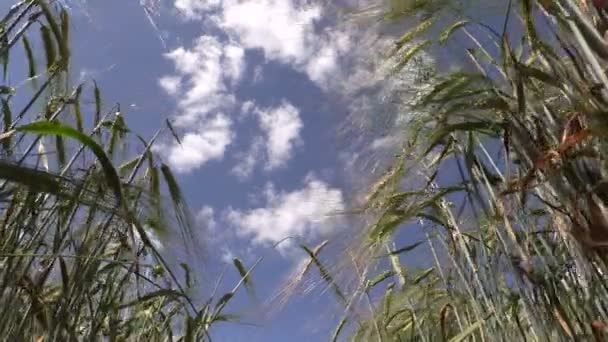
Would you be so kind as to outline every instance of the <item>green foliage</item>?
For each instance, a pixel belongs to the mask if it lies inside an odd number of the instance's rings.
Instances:
[[[608,79],[605,74],[607,51],[596,10],[579,7],[580,2],[520,0],[500,3],[505,13],[503,31],[484,25],[482,18],[468,15],[463,2],[391,0],[383,19],[408,21],[412,28],[396,40],[389,62],[394,64],[397,77],[406,63],[430,48],[439,50],[457,36],[464,56],[468,57],[468,71],[451,71],[430,80],[428,91],[419,95],[412,108],[422,113],[423,133],[418,125],[404,136],[403,149],[383,176],[372,185],[362,211],[372,221],[364,235],[363,248],[356,249],[367,266],[355,269],[380,269],[373,276],[366,271],[343,295],[348,303],[367,298],[369,311],[362,315],[348,307],[332,340],[337,340],[349,324],[355,341],[376,341],[603,340],[608,312],[608,292],[605,285],[608,227],[608,194],[605,190],[606,156],[605,114],[608,110]],[[433,256],[436,266],[425,270],[405,269],[399,257],[424,250]],[[397,249],[393,244],[417,224],[428,238]],[[336,275],[323,266],[324,277],[337,287]],[[379,300],[370,300],[370,291],[382,292]],[[422,187],[407,182],[421,177]]]
[[[0,89],[1,111],[0,216],[0,333],[4,339],[13,341],[140,340],[209,340],[211,327],[217,322],[233,321],[236,317],[223,311],[237,291],[238,286],[216,306],[212,305],[213,298],[199,306],[185,290],[193,288],[194,280],[187,265],[181,265],[185,278],[184,285],[152,240],[162,232],[173,232],[175,227],[191,242],[195,237],[189,211],[178,184],[169,167],[156,162],[151,149],[156,137],[149,141],[139,138],[143,145],[143,153],[129,157],[126,141],[135,139],[116,107],[105,113],[100,90],[97,84],[70,85],[69,70],[71,53],[69,37],[70,25],[69,14],[57,1],[25,0],[13,5],[0,22],[0,60],[6,69],[11,67],[8,53],[22,40],[28,67],[25,75],[11,74],[11,80],[28,79],[34,86],[31,94],[27,88],[3,84]],[[81,100],[92,88],[93,108],[82,105]],[[47,68],[42,72],[37,68],[36,59],[46,56]],[[40,31],[41,41],[30,41],[25,34]],[[250,287],[252,274],[250,270],[240,276]],[[87,127],[85,118],[91,112],[93,127]],[[161,177],[166,181],[168,194],[161,187]],[[170,201],[174,212],[161,204]],[[47,143],[52,138],[53,148]]]

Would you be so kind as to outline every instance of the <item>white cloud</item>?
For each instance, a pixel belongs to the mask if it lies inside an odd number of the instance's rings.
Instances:
[[[208,237],[208,241],[213,248],[217,248],[221,261],[227,263],[232,264],[232,261],[235,256],[233,252],[234,247],[229,244],[235,238],[234,233],[226,230],[220,229],[219,225],[216,219],[216,212],[214,208],[207,205],[205,205],[200,208],[196,214],[196,221],[200,228],[205,231]]]
[[[232,130],[232,121],[223,114],[217,114],[211,115],[211,113],[229,109],[235,102],[234,96],[231,92],[231,86],[238,82],[245,66],[243,49],[233,44],[223,44],[215,37],[204,35],[195,40],[192,48],[179,47],[165,54],[166,58],[172,61],[175,67],[175,74],[166,76],[159,79],[159,84],[167,93],[176,99],[177,109],[173,119],[175,126],[183,129],[185,133],[181,140],[183,144],[171,143],[162,145],[159,149],[178,172],[189,172],[201,166],[209,161],[223,158],[226,149],[233,139],[235,134]]]
[[[206,205],[199,210],[196,215],[196,219],[197,223],[201,224],[205,230],[210,231],[214,231],[217,227],[217,223],[215,219],[215,212],[214,208]]]
[[[174,62],[177,74],[169,77],[184,77],[187,90],[179,94],[178,101],[178,114],[175,121],[175,125],[186,127],[195,123],[209,112],[221,105],[222,97],[227,97],[224,71],[222,66],[224,61],[224,47],[216,38],[209,36],[201,36],[196,40],[192,50],[179,47],[164,55]]]
[[[168,163],[178,172],[186,173],[190,172],[211,160],[222,159],[226,149],[233,139],[233,133],[231,130],[231,120],[223,114],[219,114],[214,117],[200,123],[199,129],[195,131],[191,131],[185,134],[181,140],[181,144],[174,142],[168,145],[160,145],[159,149],[168,159]]]
[[[244,55],[245,51],[242,47],[235,45],[229,45],[225,47],[224,52],[225,57],[224,64],[224,68],[229,79],[233,82],[240,80],[245,65],[244,60]]]
[[[254,102],[249,100],[244,102],[241,107],[241,113],[244,115],[246,115],[252,112],[253,111],[255,107],[255,103]]]
[[[331,78],[336,79],[336,72],[340,70],[340,59],[351,47],[351,38],[346,32],[338,29],[327,30],[324,35],[317,39],[320,43],[315,51],[306,62],[303,68],[311,80],[324,89],[328,89]]]
[[[336,68],[337,58],[337,53],[335,49],[329,46],[327,46],[320,50],[317,54],[312,57],[306,66],[306,72],[311,80],[319,84],[326,84],[331,71]]]
[[[284,101],[279,107],[263,110],[257,110],[260,126],[266,136],[267,161],[266,170],[272,170],[284,166],[292,156],[294,145],[300,140],[300,132],[303,126],[302,120],[300,119],[299,110],[288,102]]]
[[[268,59],[277,59],[284,62],[302,62],[310,53],[310,48],[314,41],[315,36],[313,23],[321,17],[321,8],[317,6],[296,6],[291,0],[224,0],[223,5],[223,12],[220,16],[220,26],[238,37],[242,45],[248,48],[261,48]]]
[[[264,170],[271,171],[286,166],[287,162],[292,158],[295,146],[301,143],[300,132],[303,127],[303,123],[299,114],[299,110],[287,101],[283,101],[279,106],[263,109],[256,107],[254,102],[250,101],[245,101],[241,108],[241,116],[243,117],[252,114],[257,117],[261,131],[261,135],[254,137],[248,150],[237,154],[238,163],[232,168],[232,173],[242,180],[249,178],[258,163],[264,163]]]
[[[245,47],[251,49],[261,49],[268,60],[276,60],[294,66],[297,70],[305,72],[311,80],[323,88],[327,88],[329,74],[339,68],[339,57],[348,50],[350,43],[348,31],[334,30],[326,30],[317,34],[315,26],[322,18],[323,10],[320,5],[303,4],[299,1],[291,0],[225,0],[222,5],[222,12],[218,17],[218,24]]]
[[[266,204],[262,207],[243,211],[231,209],[226,212],[226,220],[237,229],[237,235],[243,238],[250,238],[253,245],[273,245],[287,237],[297,237],[301,239],[313,239],[327,235],[335,230],[339,225],[340,221],[339,217],[331,214],[344,209],[344,199],[341,191],[313,177],[307,177],[304,187],[292,192],[277,192],[272,185],[267,186],[264,196]],[[294,243],[289,240],[282,243],[277,247],[283,252],[287,252]]]
[[[250,147],[250,149],[237,155],[238,163],[233,167],[232,172],[235,176],[241,180],[244,180],[250,177],[256,165],[260,159],[264,145],[264,140],[260,137],[256,137]]]
[[[198,0],[176,0],[175,6],[186,18],[209,18],[242,48],[262,50],[266,59],[278,61],[293,66],[296,70],[306,73],[310,79],[324,89],[328,89],[328,75],[336,70],[340,69],[339,59],[350,50],[352,27],[326,27],[320,31],[321,19],[335,15],[335,10],[319,3],[297,0],[216,0],[210,1]],[[254,81],[262,78],[258,68],[255,73]]]
[[[220,258],[222,261],[223,262],[227,264],[233,264],[234,259],[236,256],[231,249],[227,247],[223,247],[222,249],[221,247],[221,254]]]
[[[216,8],[219,4],[221,0],[175,0],[175,8],[185,17],[189,19],[194,19],[200,17],[201,13]]]
[[[179,91],[181,87],[181,77],[177,76],[165,76],[159,79],[159,85],[160,85],[162,89],[170,95],[176,95]]]

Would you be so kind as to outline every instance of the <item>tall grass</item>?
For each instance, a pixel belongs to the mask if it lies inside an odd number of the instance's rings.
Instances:
[[[8,341],[143,340],[208,340],[212,324],[230,320],[232,316],[225,314],[226,306],[241,287],[240,283],[230,292],[202,303],[194,303],[192,296],[195,292],[187,264],[179,273],[173,270],[159,249],[167,235],[180,230],[189,241],[196,236],[188,209],[171,170],[154,156],[151,149],[162,129],[149,140],[136,135],[127,126],[119,106],[107,107],[96,84],[70,84],[70,15],[57,2],[42,0],[23,0],[15,4],[0,20],[0,60],[3,76],[0,86],[1,117],[0,154],[0,336]],[[249,282],[250,272],[238,260],[234,262],[245,281]],[[20,62],[15,59],[25,55],[27,75],[18,75]],[[128,148],[135,140],[136,148]]]
[[[458,2],[393,0],[382,10],[374,8],[384,19],[418,21],[395,43],[393,72],[397,74],[423,50],[438,49],[458,35],[469,65],[460,70],[436,74],[428,91],[418,97],[410,110],[425,114],[414,118],[402,138],[403,148],[388,171],[371,189],[361,212],[375,219],[364,233],[363,250],[356,248],[363,263],[387,267],[375,277],[362,271],[355,291],[342,291],[337,300],[345,303],[345,314],[334,335],[334,341],[350,331],[357,341],[450,341],[605,340],[608,327],[608,294],[605,280],[608,237],[606,140],[608,129],[608,80],[606,74],[608,44],[604,39],[606,13],[597,10],[590,1],[559,0],[549,1],[517,0],[500,2],[505,20],[496,28],[455,8]],[[406,270],[399,258],[424,247],[435,260],[435,266],[427,270]],[[413,225],[420,225],[427,236],[424,242],[406,246],[389,247]],[[351,302],[367,301],[367,314],[351,309]],[[334,288],[348,288],[335,277],[322,276]],[[422,186],[414,190],[407,179],[422,177]],[[355,271],[367,269],[354,261]],[[320,268],[323,274],[330,273],[327,267]],[[445,17],[454,21],[446,25]]]

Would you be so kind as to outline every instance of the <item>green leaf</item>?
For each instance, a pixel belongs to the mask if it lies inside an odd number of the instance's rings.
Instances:
[[[428,154],[431,150],[441,143],[450,134],[460,131],[468,131],[479,132],[489,134],[497,134],[501,131],[503,126],[501,123],[489,121],[472,121],[470,122],[464,122],[442,126],[433,132],[429,139],[430,145],[427,149],[424,154]]]
[[[385,210],[378,220],[373,226],[369,234],[370,242],[374,244],[384,239],[395,232],[397,228],[407,221],[419,216],[423,213],[424,210],[435,205],[439,200],[449,193],[463,190],[463,187],[448,187],[440,189],[437,193],[423,200],[417,200],[403,209],[396,207],[391,207]]]
[[[54,122],[40,121],[16,128],[16,131],[22,132],[33,133],[43,135],[53,135],[71,138],[76,140],[84,145],[92,151],[99,161],[103,170],[108,183],[114,192],[118,203],[122,203],[122,189],[120,179],[114,167],[101,146],[88,136],[71,127]]]
[[[457,72],[450,75],[444,80],[435,85],[431,91],[420,99],[420,106],[423,107],[433,102],[437,102],[446,101],[443,99],[451,99],[454,93],[460,94],[461,90],[466,88],[473,84],[485,81],[487,81],[486,75]],[[438,96],[443,93],[443,97],[437,99]]]
[[[50,173],[35,169],[2,161],[0,161],[0,179],[7,180],[28,187],[32,192],[47,193],[58,195],[61,194],[62,187],[59,179],[57,176]]]
[[[140,158],[139,156],[125,162],[118,167],[118,171],[121,176],[123,176],[129,173],[138,165]]]
[[[524,64],[516,63],[517,69],[523,76],[528,77],[534,78],[544,83],[555,87],[561,89],[562,85],[560,81],[555,77],[544,71],[531,66],[528,66]]]
[[[174,300],[178,298],[185,297],[185,295],[177,291],[170,289],[162,289],[152,292],[140,297],[135,300],[119,305],[117,309],[123,309],[137,305],[139,305],[151,300],[159,298],[171,299]]]

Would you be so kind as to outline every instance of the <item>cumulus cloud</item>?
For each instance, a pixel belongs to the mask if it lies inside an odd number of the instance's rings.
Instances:
[[[238,79],[243,67],[243,54],[238,52],[238,48],[223,44],[215,37],[205,35],[198,38],[191,49],[187,49],[182,46],[175,49],[166,54],[165,57],[174,63],[176,71],[175,75],[166,76],[160,79],[160,85],[171,95],[172,86],[180,83],[176,80],[183,79],[184,91],[179,94],[178,101],[178,111],[175,122],[177,126],[187,127],[196,123],[211,111],[232,102],[232,96],[227,87],[226,83]]]
[[[241,77],[245,64],[244,58],[245,52],[242,47],[237,45],[232,44],[224,47],[224,55],[225,57],[223,66],[226,71],[226,75],[229,80],[233,82],[238,81]]]
[[[162,144],[157,148],[178,172],[189,172],[212,160],[220,160],[236,134],[232,131],[232,120],[220,112],[235,103],[234,96],[231,92],[231,86],[238,82],[245,66],[244,50],[238,46],[230,43],[224,44],[215,37],[204,35],[195,40],[191,48],[180,46],[165,54],[165,57],[173,62],[176,73],[159,78],[159,86],[176,99],[177,108],[173,120],[174,126],[185,131],[181,144],[174,142]]]
[[[221,229],[216,217],[216,212],[214,208],[205,204],[198,211],[195,216],[197,224],[207,233],[207,239],[213,248],[217,248],[217,253],[219,253],[222,262],[231,264],[235,255],[233,251],[234,247],[230,245],[231,240],[235,237],[226,230]]]
[[[320,22],[333,12],[319,3],[296,0],[231,0],[215,1],[176,0],[174,7],[187,18],[196,18],[213,17],[212,21],[242,47],[246,49],[260,49],[267,60],[272,60],[291,65],[297,70],[306,73],[311,80],[323,88],[328,88],[328,74],[340,67],[339,59],[350,47],[350,28],[335,28],[331,29],[324,24],[324,29],[319,29]],[[261,78],[258,71],[256,79]]]
[[[314,4],[293,0],[227,0],[222,3],[222,10],[217,19],[218,25],[243,46],[250,49],[261,49],[267,59],[274,60],[291,65],[296,69],[306,73],[311,80],[323,88],[328,88],[328,75],[339,68],[339,59],[349,48],[351,44],[348,30],[326,28],[318,32],[317,27],[320,21],[324,16],[324,8],[319,4]]]
[[[243,238],[250,238],[253,244],[265,246],[272,245],[288,237],[296,237],[302,239],[313,239],[325,236],[334,231],[340,224],[339,217],[331,214],[343,210],[345,206],[342,192],[338,189],[330,187],[328,184],[313,177],[308,176],[302,188],[291,192],[277,191],[270,183],[264,193],[264,207],[241,211],[233,209],[228,210],[226,214],[227,221],[237,229],[237,235]],[[293,243],[288,240],[277,246],[283,252],[288,252]]]
[[[181,87],[181,77],[177,76],[164,76],[159,79],[159,84],[164,91],[170,95],[176,95],[179,91]]]
[[[302,62],[310,53],[310,47],[314,41],[315,36],[313,23],[321,17],[321,8],[317,6],[296,6],[292,0],[224,0],[223,5],[223,11],[220,17],[220,27],[237,36],[242,45],[248,48],[259,48],[263,50],[267,58],[280,60],[284,62]]]
[[[181,143],[175,142],[168,144],[160,145],[159,149],[168,159],[169,164],[178,172],[186,173],[191,171],[211,160],[215,160],[222,159],[226,149],[233,139],[233,133],[231,129],[231,120],[226,116],[222,114],[218,114],[213,117],[200,122],[198,130],[188,132],[181,138]]]
[[[198,224],[202,225],[204,229],[210,231],[214,231],[217,227],[217,222],[215,218],[215,211],[213,207],[205,205],[197,212],[196,216],[196,220]]]
[[[260,126],[266,136],[267,164],[265,167],[269,171],[285,165],[288,160],[292,157],[294,146],[300,139],[300,132],[303,126],[302,120],[300,119],[299,110],[288,102],[284,101],[279,107],[263,110],[257,110]]]
[[[254,169],[262,154],[263,149],[264,145],[264,140],[260,137],[256,137],[248,150],[240,153],[236,155],[238,162],[232,169],[232,173],[241,180],[244,180],[250,177]]]
[[[345,120],[353,131],[352,135],[357,135],[359,129],[366,130],[377,120],[366,113],[377,113],[380,107],[383,113],[410,113],[409,107],[396,105],[394,95],[405,98],[402,93],[405,88],[412,88],[414,74],[407,66],[402,74],[387,80],[387,72],[392,66],[380,52],[390,50],[394,45],[392,36],[378,34],[380,26],[374,22],[374,17],[351,20],[337,20],[338,9],[335,4],[301,0],[218,0],[210,1],[176,0],[175,7],[186,16],[211,17],[210,21],[215,29],[220,29],[227,42],[222,47],[217,38],[203,36],[192,50],[206,58],[201,59],[193,58],[184,50],[177,50],[169,54],[167,58],[180,59],[186,74],[195,74],[189,70],[206,69],[206,83],[201,76],[198,87],[185,87],[189,79],[163,79],[163,86],[169,93],[181,88],[188,89],[184,103],[189,105],[180,118],[187,126],[192,117],[197,118],[197,112],[208,110],[219,103],[229,103],[236,101],[224,89],[227,83],[238,82],[243,72],[244,54],[247,49],[258,49],[262,51],[267,61],[275,61],[286,64],[305,74],[322,89],[332,94],[337,101],[343,102],[350,116]],[[291,157],[298,139],[301,121],[284,120],[287,129],[273,128],[275,118],[300,117],[289,112],[273,112],[268,109],[258,110],[248,104],[242,107],[242,113],[256,113],[266,141],[265,154],[260,158],[259,146],[250,146],[254,156],[243,153],[238,156],[239,163],[233,172],[243,178],[250,174],[256,164],[265,161],[264,170],[272,170],[284,166]],[[391,132],[381,132],[386,136],[372,142],[370,146],[373,151],[390,151],[400,143]],[[393,119],[400,128],[410,120],[402,118],[387,118],[387,122]],[[254,80],[263,78],[259,64],[255,70]],[[363,3],[354,1],[355,6]],[[222,78],[223,83],[214,81]]]
[[[301,143],[300,133],[303,127],[303,123],[300,117],[298,109],[288,102],[284,100],[278,107],[262,108],[256,107],[254,102],[248,101],[242,104],[241,111],[242,115],[253,115],[257,117],[261,134],[253,138],[248,150],[240,153],[236,157],[238,161],[237,165],[232,169],[232,173],[242,180],[249,178],[258,163],[264,163],[264,170],[271,171],[286,166],[287,162],[293,157],[295,146]]]
[[[343,28],[339,28],[331,30],[326,30],[325,34],[321,35],[318,40],[317,48],[308,59],[303,67],[309,78],[323,89],[328,90],[331,82],[330,76],[335,79],[335,74],[341,71],[340,60],[343,59],[344,55],[351,47],[351,38],[347,32],[352,30]]]

